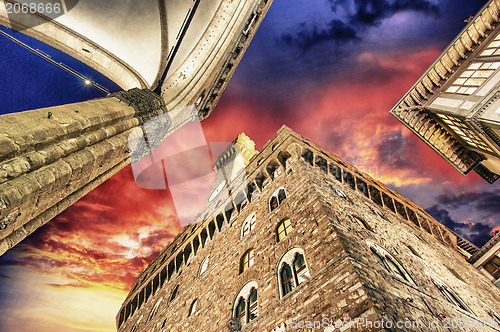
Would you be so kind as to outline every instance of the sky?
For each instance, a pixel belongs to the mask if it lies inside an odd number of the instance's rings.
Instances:
[[[388,112],[432,63],[466,24],[464,20],[475,14],[487,1],[473,0],[275,0],[215,110],[202,124],[206,140],[210,142],[230,142],[242,131],[254,140],[259,150],[283,124],[383,182],[420,205],[439,221],[479,246],[485,243],[500,226],[500,182],[490,185],[474,173],[464,177],[395,119]],[[182,230],[169,190],[148,190],[139,188],[134,182],[131,167],[126,167],[0,258],[0,324],[2,331],[114,331],[116,313],[140,271]],[[102,97],[102,93],[85,86],[79,81],[0,36],[0,114]],[[113,91],[120,89],[110,81],[74,60],[26,37],[32,44]]]

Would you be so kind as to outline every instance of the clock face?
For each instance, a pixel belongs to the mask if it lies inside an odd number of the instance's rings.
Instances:
[[[226,180],[225,180],[221,182],[211,194],[208,200],[210,202],[217,197],[220,192],[224,189],[226,182]]]

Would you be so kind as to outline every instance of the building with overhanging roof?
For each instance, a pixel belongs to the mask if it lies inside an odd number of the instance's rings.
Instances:
[[[392,109],[390,113],[394,116],[463,175],[474,171],[491,184],[500,177],[500,94],[499,90],[500,72],[500,26],[499,22],[500,0],[490,0],[467,25],[432,65]]]

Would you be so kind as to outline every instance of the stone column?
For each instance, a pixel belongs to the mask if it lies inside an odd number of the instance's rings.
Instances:
[[[148,90],[133,89],[129,91],[116,93],[108,97],[79,103],[47,108],[0,116],[0,254],[4,253],[37,229],[117,172],[130,163],[128,139],[132,131],[145,122],[166,112],[165,103],[159,96]]]

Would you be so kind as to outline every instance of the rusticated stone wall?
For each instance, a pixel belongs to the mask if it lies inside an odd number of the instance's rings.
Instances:
[[[492,322],[493,309],[499,312],[500,292],[457,253],[456,238],[413,203],[285,127],[247,165],[248,183],[232,188],[229,200],[220,203],[216,200],[164,250],[140,275],[117,315],[118,331],[227,331],[241,290],[250,283],[256,283],[258,292],[258,316],[242,326],[242,331],[290,331],[301,328],[308,331],[374,331],[379,330],[450,331],[497,331],[481,322]],[[303,250],[309,274],[308,279],[284,296],[280,295],[278,263],[288,251],[295,248]],[[397,263],[405,277],[391,272],[377,260],[370,247],[386,252]],[[433,274],[441,282],[467,306],[467,311],[449,302],[432,279]],[[293,229],[282,241],[277,241],[277,228],[279,221],[289,218]],[[281,188],[286,189],[286,197],[276,209],[270,211],[269,200]],[[255,250],[254,264],[241,274],[241,258],[250,249]],[[256,216],[255,227],[242,238],[242,224],[254,212]],[[413,324],[410,328],[395,328],[398,322]],[[200,275],[200,269],[207,258],[207,270]],[[240,193],[245,193],[245,201],[236,199]],[[225,208],[229,202],[233,210]],[[350,321],[361,325],[350,326]],[[195,310],[191,310],[195,300]]]

